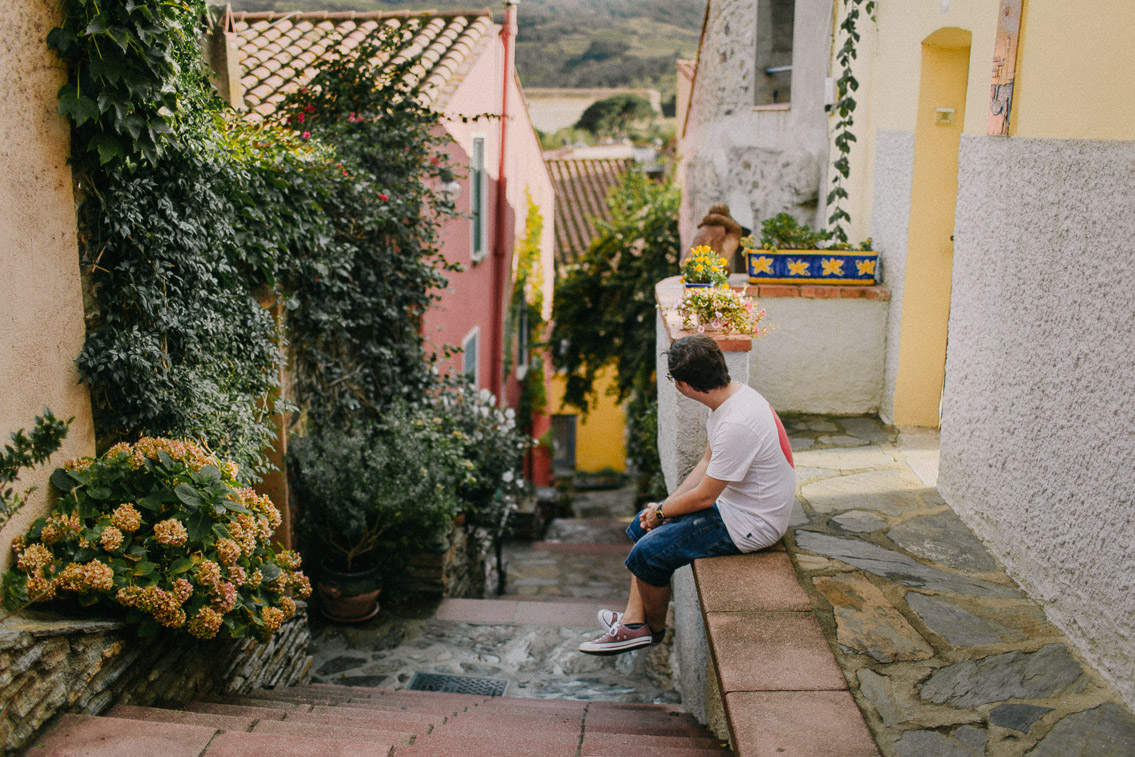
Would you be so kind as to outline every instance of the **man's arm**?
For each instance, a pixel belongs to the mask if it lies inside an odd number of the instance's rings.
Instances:
[[[705,472],[711,459],[711,451],[708,445],[703,458],[677,489],[661,503],[652,503],[640,514],[640,524],[648,531],[663,522],[665,518],[694,512],[711,507],[729,483],[709,476]],[[658,509],[662,510],[662,518],[658,517]]]

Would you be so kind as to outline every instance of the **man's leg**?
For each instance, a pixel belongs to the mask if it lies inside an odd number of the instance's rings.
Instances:
[[[658,587],[651,585],[632,575],[627,605],[621,620],[622,623],[627,625],[645,622],[654,633],[665,629],[666,616],[670,597],[670,586]]]

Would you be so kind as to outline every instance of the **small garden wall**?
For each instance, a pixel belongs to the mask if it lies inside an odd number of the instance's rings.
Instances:
[[[117,703],[147,706],[156,704],[174,706],[207,694],[244,693],[256,688],[292,685],[306,680],[312,660],[305,605],[301,602],[297,613],[264,644],[251,639],[200,641],[181,634],[167,633],[140,639],[132,626],[115,619],[63,619],[41,612],[12,617],[0,624],[0,734],[6,754],[16,754],[29,745],[38,731],[57,713],[99,714]]]
[[[446,548],[440,553],[419,552],[409,555],[409,570],[393,587],[396,591],[408,594],[426,594],[445,597],[480,598],[485,597],[486,573],[485,560],[492,543],[490,534],[483,529],[471,529],[456,525],[446,536]]]

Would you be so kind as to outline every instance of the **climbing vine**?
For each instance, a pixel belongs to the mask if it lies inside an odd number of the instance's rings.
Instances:
[[[844,224],[851,221],[850,216],[840,203],[848,198],[848,193],[843,183],[849,178],[851,144],[857,140],[852,131],[856,101],[852,95],[859,89],[859,83],[853,74],[851,63],[857,56],[856,46],[861,37],[857,27],[860,16],[860,6],[874,20],[875,0],[841,0],[846,15],[838,28],[844,33],[844,44],[835,55],[841,70],[835,84],[837,97],[833,107],[838,117],[834,127],[833,143],[840,156],[833,162],[834,173],[832,190],[827,194],[827,204],[832,208],[828,220],[829,232],[837,244],[848,244],[848,238]]]
[[[677,219],[680,192],[672,183],[657,184],[639,172],[628,172],[606,198],[611,220],[599,223],[599,235],[586,253],[556,285],[551,340],[555,366],[566,373],[565,402],[586,412],[595,395],[598,373],[611,365],[617,369],[615,396],[619,402],[627,401],[628,457],[639,473],[639,494],[650,498],[665,494],[657,450],[657,419],[654,285],[677,270],[680,248]]]
[[[518,375],[520,386],[520,400],[518,404],[518,423],[523,431],[530,436],[534,416],[542,414],[547,402],[543,358],[537,348],[543,346],[547,324],[543,316],[544,302],[540,244],[543,228],[543,218],[539,208],[529,195],[524,235],[518,242],[514,252],[516,264],[512,294],[507,312],[505,326],[506,342],[504,349],[506,373],[513,369],[515,360],[527,365],[523,376]]]
[[[59,111],[70,120],[79,212],[80,255],[89,296],[87,340],[76,362],[91,390],[98,451],[145,436],[193,438],[238,464],[242,476],[253,481],[271,467],[264,454],[274,438],[286,339],[293,340],[301,401],[317,419],[347,419],[360,408],[375,414],[388,397],[413,393],[429,376],[421,356],[420,317],[445,267],[436,248],[434,213],[446,211],[427,185],[448,174],[430,130],[437,122],[400,87],[401,63],[380,72],[352,60],[331,61],[319,80],[289,103],[290,122],[257,126],[243,122],[214,92],[197,43],[208,23],[203,2],[64,0],[62,25],[50,33],[48,44],[68,62],[68,81],[59,91]],[[286,304],[287,338],[267,303]],[[378,45],[395,46],[394,29]],[[396,82],[375,90],[377,80]]]

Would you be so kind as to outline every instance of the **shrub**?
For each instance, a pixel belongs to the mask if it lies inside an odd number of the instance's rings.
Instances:
[[[61,493],[50,515],[37,519],[27,533],[12,542],[18,563],[4,578],[4,602],[12,609],[31,603],[74,597],[81,605],[106,604],[126,607],[129,620],[141,623],[142,634],[155,633],[159,626],[180,630],[199,638],[269,636],[297,609],[290,593],[306,598],[311,590],[296,553],[270,547],[271,536],[281,516],[269,499],[237,484],[237,466],[230,461],[222,463],[196,443],[145,437],[134,444],[119,443],[100,458],[73,460],[52,474],[51,483]]]
[[[10,434],[11,444],[6,445],[0,455],[0,529],[26,502],[28,497],[37,487],[29,488],[21,492],[13,489],[10,485],[18,480],[21,469],[42,465],[61,446],[72,420],[59,421],[49,409],[45,408],[43,414],[35,418],[35,425],[29,437],[22,428]]]

